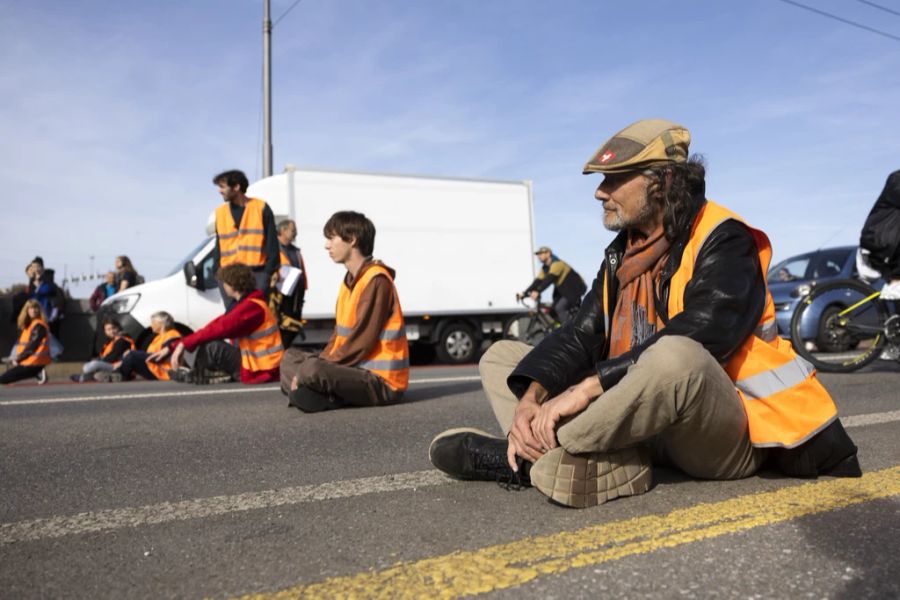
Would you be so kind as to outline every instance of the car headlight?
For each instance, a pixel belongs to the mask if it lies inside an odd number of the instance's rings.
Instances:
[[[812,286],[809,284],[801,284],[791,292],[791,297],[797,297],[802,298],[806,296],[811,292]]]
[[[137,303],[140,297],[140,293],[134,293],[112,298],[104,302],[102,306],[107,308],[118,314],[126,314],[131,312]]]

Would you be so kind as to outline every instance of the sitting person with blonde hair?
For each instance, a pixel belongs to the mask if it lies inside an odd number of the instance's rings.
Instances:
[[[165,346],[169,346],[181,338],[180,332],[174,328],[174,318],[164,310],[151,315],[150,327],[155,336],[150,343],[146,351],[136,350],[130,350],[125,353],[119,366],[113,371],[98,371],[94,376],[97,381],[115,382],[133,378],[135,374],[139,375],[148,380],[168,380],[171,365],[168,359],[158,359],[151,357]]]
[[[14,352],[8,361],[12,367],[4,373],[0,374],[0,384],[7,384],[34,377],[38,378],[39,383],[44,383],[46,379],[46,373],[43,368],[51,362],[49,342],[49,328],[46,317],[40,304],[37,300],[29,299],[25,303],[17,319],[17,325],[20,333]]]

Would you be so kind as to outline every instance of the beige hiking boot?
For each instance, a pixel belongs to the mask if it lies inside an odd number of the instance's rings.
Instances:
[[[649,448],[640,446],[607,453],[570,454],[560,447],[555,448],[546,453],[533,464],[530,473],[531,482],[533,486],[556,502],[568,506],[579,508],[595,506],[622,496],[638,495],[648,491],[652,483],[652,473]]]

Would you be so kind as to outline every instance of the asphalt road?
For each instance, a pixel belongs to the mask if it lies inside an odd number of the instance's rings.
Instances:
[[[236,385],[201,387],[164,383],[15,386],[0,389],[0,594],[3,598],[210,597],[443,597],[474,596],[550,598],[900,598],[900,364],[880,363],[860,374],[821,376],[838,403],[867,475],[862,479],[791,480],[769,473],[735,482],[696,482],[671,471],[656,468],[653,491],[582,511],[553,506],[536,490],[509,491],[494,483],[452,482],[433,470],[426,457],[431,437],[445,428],[467,425],[497,430],[473,368],[414,368],[408,402],[399,406],[304,415],[290,408],[274,385],[254,389]]]

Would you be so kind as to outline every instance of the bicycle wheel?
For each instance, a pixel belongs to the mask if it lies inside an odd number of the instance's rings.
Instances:
[[[799,302],[791,321],[791,341],[796,351],[818,369],[825,372],[852,372],[867,365],[879,357],[886,342],[886,323],[889,317],[887,308],[878,296],[878,292],[862,282],[854,280],[840,280],[817,287],[806,297]]]
[[[546,332],[540,320],[537,315],[518,315],[509,319],[504,327],[503,334],[504,339],[520,341],[532,345],[536,345],[546,336]]]

